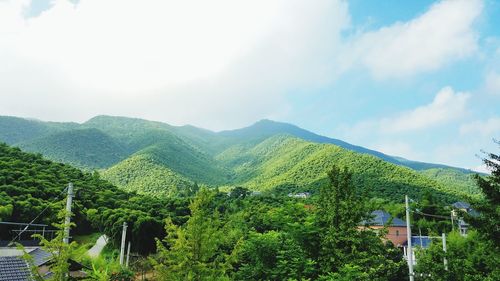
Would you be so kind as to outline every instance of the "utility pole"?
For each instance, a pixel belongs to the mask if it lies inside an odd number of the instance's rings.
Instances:
[[[127,269],[129,266],[129,260],[131,247],[131,243],[129,240],[128,245],[127,253],[126,264]]]
[[[454,217],[456,217],[456,213],[454,209],[452,209],[451,212],[451,219],[452,231],[454,231]]]
[[[122,236],[121,244],[120,259],[120,265],[124,266],[123,265],[124,261],[125,247],[126,235],[127,227],[127,223],[125,222],[123,223]]]
[[[444,267],[447,272],[448,270],[448,263],[446,257],[447,248],[446,247],[446,237],[445,233],[442,233],[442,240],[443,250],[445,255],[443,259]]]
[[[69,182],[68,187],[67,195],[66,210],[65,219],[64,232],[64,236],[63,241],[65,244],[69,244],[70,223],[71,219],[71,210],[73,194],[73,184]]]
[[[412,248],[411,233],[410,218],[410,214],[409,199],[407,195],[405,195],[406,216],[407,230],[407,243],[408,247],[407,254],[408,261],[409,275],[409,279],[410,281],[414,281],[413,262],[413,253]]]

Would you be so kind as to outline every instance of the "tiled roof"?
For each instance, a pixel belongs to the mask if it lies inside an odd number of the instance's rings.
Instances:
[[[431,242],[431,241],[430,237],[426,236],[411,236],[413,248],[414,247],[420,247],[427,248],[430,246]]]
[[[381,210],[376,210],[371,213],[371,214],[373,218],[367,221],[362,223],[365,224],[377,226],[386,226],[384,225],[392,226],[396,226],[405,227],[406,223],[402,220],[396,217],[392,218],[392,216],[388,213]],[[390,225],[389,221],[391,221]]]
[[[48,252],[40,248],[36,248],[36,249],[28,253],[33,257],[33,261],[34,265],[38,267],[39,266],[44,264],[50,260],[51,258],[52,260],[52,255]]]
[[[19,257],[0,257],[0,281],[28,281],[32,280],[30,272],[28,265],[26,261]]]
[[[460,201],[453,203],[452,206],[458,209],[469,209],[471,207],[469,203]]]

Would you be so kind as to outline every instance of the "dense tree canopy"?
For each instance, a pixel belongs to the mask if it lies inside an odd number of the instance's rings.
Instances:
[[[17,148],[12,148],[0,143],[0,219],[5,221],[24,222],[29,222],[48,205],[49,207],[36,223],[43,223],[50,224],[56,221],[57,214],[63,207],[63,203],[66,195],[63,191],[69,182],[74,183],[76,194],[74,201],[74,220],[76,224],[75,234],[88,233],[94,231],[100,231],[117,240],[121,231],[121,226],[124,221],[129,222],[129,234],[132,239],[133,245],[142,245],[136,249],[142,252],[149,252],[154,251],[155,247],[154,237],[163,235],[163,218],[169,216],[178,222],[183,222],[185,216],[189,214],[187,199],[180,198],[166,199],[152,198],[122,191],[99,177],[99,173],[86,173],[67,165],[52,162],[44,159],[39,155],[25,153]],[[1,238],[8,239],[11,233],[7,230],[0,232]]]

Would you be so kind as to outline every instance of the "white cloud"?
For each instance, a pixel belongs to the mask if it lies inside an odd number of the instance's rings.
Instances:
[[[291,110],[285,94],[298,89],[311,88],[331,82],[341,73],[361,63],[377,77],[405,76],[437,68],[448,62],[471,54],[476,49],[476,37],[472,24],[481,10],[482,1],[444,1],[432,6],[426,13],[406,23],[397,23],[379,30],[343,38],[341,32],[350,27],[350,17],[346,1],[259,0],[249,1],[219,0],[207,1],[201,0],[185,1],[163,0],[84,0],[76,5],[67,0],[55,0],[52,7],[34,18],[23,18],[23,11],[31,1],[0,1],[0,114],[37,117],[42,119],[82,121],[96,114],[128,115],[165,121],[176,124],[189,123],[214,129],[237,127],[260,118],[285,115]]]
[[[483,4],[481,0],[449,0],[436,3],[425,13],[408,22],[399,22],[372,32],[362,34],[353,44],[350,48],[355,49],[353,53],[362,65],[366,66],[376,78],[405,77],[427,71],[435,70],[451,61],[471,55],[478,47],[478,36],[473,26],[482,10]]]
[[[476,172],[488,174],[491,174],[492,171],[491,168],[490,168],[484,164],[480,165],[472,168],[473,169],[470,169]]]
[[[82,120],[99,113],[140,116],[176,123],[192,123],[213,128],[238,126],[262,117],[276,115],[289,109],[283,94],[289,89],[314,85],[330,79],[330,58],[340,44],[340,32],[350,24],[347,4],[343,1],[317,1],[312,4],[307,1],[267,0],[245,1],[222,0],[206,1],[180,1],[84,0],[75,5],[66,0],[56,0],[51,8],[34,18],[23,18],[22,11],[28,2],[0,1],[0,113],[30,116],[48,119]]]
[[[456,92],[450,87],[445,87],[438,92],[431,103],[423,106],[418,107],[410,111],[404,112],[399,114],[394,117],[384,118],[380,120],[379,125],[382,131],[387,132],[396,132],[420,130],[438,126],[460,117],[466,112],[466,103],[471,94],[460,92]]]
[[[493,138],[500,138],[500,117],[493,117],[486,120],[478,120],[464,124],[460,128],[460,132],[462,135],[471,134],[477,135],[478,133],[481,137],[488,138],[486,137]]]
[[[384,153],[388,155],[398,156],[413,160],[422,158],[420,154],[414,150],[410,143],[399,141],[389,140],[385,142],[381,142],[372,146],[373,149]]]
[[[487,92],[493,95],[495,95],[500,96],[500,73],[494,72],[496,71],[492,71],[487,74],[485,82],[485,88]]]
[[[378,151],[391,155],[404,157],[408,159],[428,162],[429,161],[458,165],[456,159],[467,155],[462,144],[450,146],[446,145],[434,149],[422,144],[431,141],[435,146],[437,135],[444,136],[434,130],[446,129],[446,125],[461,119],[467,112],[467,104],[470,94],[462,92],[456,92],[450,87],[444,87],[438,92],[430,103],[416,107],[410,110],[375,119],[367,119],[356,123],[352,126],[344,126],[340,129],[341,139],[360,144]],[[465,148],[478,149],[476,145]]]
[[[344,127],[343,129],[349,138],[360,139],[367,135],[379,134],[384,135],[393,135],[408,132],[416,132],[440,126],[446,124],[463,116],[466,112],[466,107],[470,94],[462,92],[456,92],[450,87],[443,87],[436,95],[431,103],[417,107],[409,111],[401,112],[374,120],[364,120],[357,123],[351,127]]]

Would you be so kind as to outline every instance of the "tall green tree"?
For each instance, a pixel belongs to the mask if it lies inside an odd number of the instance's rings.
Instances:
[[[320,235],[319,264],[321,272],[325,273],[339,270],[340,266],[351,260],[355,250],[355,247],[353,238],[359,236],[357,227],[366,213],[363,202],[352,183],[352,174],[346,169],[341,169],[337,167],[333,167],[327,174],[331,184],[321,187],[318,203],[317,220],[318,226],[321,230]]]
[[[478,215],[470,215],[466,217],[473,227],[477,229],[479,233],[487,239],[493,241],[497,252],[500,248],[500,155],[492,153],[487,153],[487,158],[483,159],[484,164],[491,170],[491,176],[483,177],[476,175],[476,180],[479,187],[484,195],[484,199],[473,204],[474,209],[478,211]],[[500,146],[500,141],[495,141]]]
[[[359,228],[361,221],[368,218],[368,211],[367,204],[352,182],[352,175],[348,170],[334,167],[328,172],[330,183],[321,188],[318,201],[317,222],[319,230],[319,243],[320,247],[318,260],[319,266],[319,280],[400,280],[405,268],[405,263],[399,250],[395,249],[391,243],[384,244],[381,238],[373,231]]]
[[[223,280],[228,278],[226,274],[230,257],[219,248],[223,242],[224,234],[222,231],[223,225],[220,218],[220,214],[213,209],[212,202],[216,192],[203,188],[198,193],[194,200],[190,205],[191,215],[184,226],[178,226],[174,224],[170,218],[166,218],[166,225],[165,229],[167,234],[163,241],[157,241],[157,247],[158,251],[157,256],[152,260],[161,280]]]

